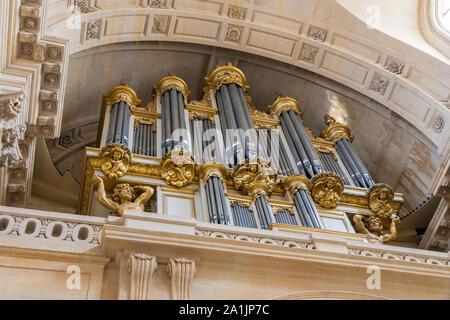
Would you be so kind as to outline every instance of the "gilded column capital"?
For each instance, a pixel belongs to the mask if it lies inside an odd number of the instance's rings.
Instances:
[[[351,143],[355,137],[351,135],[351,131],[350,128],[346,125],[341,123],[337,123],[335,119],[329,115],[325,115],[325,121],[326,123],[329,127],[321,132],[321,136],[328,140],[334,142],[338,141],[342,139],[348,139]]]
[[[122,82],[121,84],[111,89],[108,94],[104,95],[104,98],[107,105],[111,105],[121,101],[125,102],[132,107],[135,107],[141,104],[141,100],[137,96],[136,92],[130,87],[128,85],[126,82]]]
[[[341,177],[334,173],[328,172],[324,172],[316,175],[311,179],[311,183],[312,187],[311,194],[314,201],[320,205],[325,208],[332,209],[336,208],[340,200],[342,193],[344,189],[344,185]]]
[[[300,117],[302,113],[300,111],[299,103],[294,99],[290,97],[286,97],[278,96],[275,102],[270,106],[269,107],[269,112],[274,116],[276,116],[276,118],[279,118],[280,114],[283,112],[287,111],[292,110],[298,114]]]
[[[220,178],[224,183],[224,177],[226,173],[226,171],[225,167],[221,164],[217,162],[208,162],[206,163],[201,165],[199,169],[199,170],[204,182],[208,181],[210,177],[214,176]]]
[[[204,79],[207,85],[211,88],[216,92],[223,84],[235,83],[242,87],[245,93],[250,87],[247,84],[245,75],[239,68],[235,67],[230,63],[225,66],[219,66],[214,70],[210,73],[209,77],[205,77]]]
[[[156,257],[143,254],[131,254],[128,259],[127,266],[128,271],[131,275],[130,284],[130,300],[147,300],[149,299],[152,280],[152,277],[157,267]]]
[[[188,100],[190,93],[190,92],[186,83],[184,80],[172,74],[169,74],[169,75],[163,78],[159,81],[157,85],[154,89],[158,95],[162,95],[165,91],[172,89],[174,89],[182,93],[186,101]]]
[[[247,159],[239,164],[234,168],[232,176],[234,188],[237,190],[241,190],[245,193],[251,193],[252,190],[261,189],[265,191],[267,195],[270,195],[273,191],[276,185],[276,181],[277,175],[275,170],[270,162],[263,159],[255,158]]]
[[[287,178],[283,183],[283,184],[288,192],[289,191],[292,196],[299,190],[304,190],[308,191],[310,188],[310,183],[309,179],[305,176],[300,174],[295,174],[297,175],[292,175]]]
[[[165,154],[161,160],[161,178],[165,180],[167,184],[180,188],[189,184],[193,181],[195,174],[195,160],[193,155],[189,152],[185,150],[175,150]]]
[[[191,282],[195,274],[196,270],[195,261],[182,258],[171,259],[169,260],[168,267],[169,277],[171,280],[171,294],[173,300],[190,300],[190,292]]]

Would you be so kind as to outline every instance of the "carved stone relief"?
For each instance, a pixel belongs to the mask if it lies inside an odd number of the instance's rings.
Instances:
[[[173,259],[171,258],[168,265],[169,278],[171,279],[171,294],[173,300],[190,300],[190,292],[191,282],[193,278],[196,271],[195,261],[190,260],[183,258],[179,258]]]

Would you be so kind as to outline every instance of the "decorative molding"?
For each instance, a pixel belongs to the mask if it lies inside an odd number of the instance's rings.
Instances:
[[[102,19],[95,19],[97,20],[92,20],[87,22],[86,33],[86,40],[96,39],[100,39],[101,35],[102,21]]]
[[[167,35],[169,29],[171,18],[171,16],[163,15],[155,15],[153,19],[153,22],[151,32],[153,34],[163,34]]]
[[[171,280],[171,295],[173,300],[190,300],[190,292],[191,282],[195,274],[196,270],[195,261],[184,258],[178,258],[174,259],[172,257],[169,261],[168,266],[169,277]]]
[[[144,254],[131,254],[128,259],[127,266],[128,271],[131,275],[130,276],[130,300],[149,300],[153,274],[157,267],[157,262],[155,257]]]
[[[47,217],[37,217],[22,215],[14,215],[0,214],[0,221],[2,221],[3,225],[0,235],[16,236],[17,237],[45,239],[53,241],[58,241],[73,242],[81,244],[96,245],[100,244],[103,226],[99,224],[82,223],[64,219],[54,219]]]

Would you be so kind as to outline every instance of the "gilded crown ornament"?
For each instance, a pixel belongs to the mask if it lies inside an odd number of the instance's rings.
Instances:
[[[169,75],[161,79],[157,85],[154,89],[155,90],[157,94],[162,95],[165,91],[169,90],[174,89],[182,93],[186,101],[188,100],[190,93],[190,92],[186,83],[184,80],[170,73]]]
[[[290,97],[286,97],[278,96],[275,102],[270,106],[269,107],[269,112],[273,115],[279,118],[280,114],[286,111],[292,110],[301,116],[302,113],[300,111],[299,103],[294,99]]]
[[[260,189],[264,191],[268,196],[272,193],[276,185],[276,181],[277,175],[275,170],[270,162],[259,158],[253,158],[251,159],[247,159],[239,164],[234,168],[232,176],[234,188],[238,190],[241,190],[245,193],[254,193],[255,190]],[[259,193],[254,195],[260,195]]]
[[[340,200],[341,194],[344,189],[344,185],[341,177],[336,174],[329,172],[324,172],[316,175],[311,179],[311,183],[312,187],[311,194],[314,201],[320,205],[325,208],[332,209],[336,208]]]
[[[215,92],[224,84],[234,83],[242,87],[245,93],[250,87],[246,84],[246,78],[243,72],[239,69],[235,67],[230,63],[225,66],[219,66],[214,70],[210,73],[209,77],[205,77],[205,81],[211,89],[212,88]]]
[[[125,102],[130,106],[135,107],[141,104],[141,100],[139,99],[138,98],[136,93],[131,87],[130,88],[126,82],[121,82],[121,84],[111,89],[109,93],[105,95],[106,103],[107,105],[111,105],[121,101]]]
[[[300,190],[304,190],[308,191],[310,188],[311,183],[310,183],[309,179],[305,176],[300,174],[296,174],[290,176],[284,180],[283,181],[283,185],[287,191],[289,191],[292,196],[298,191]]]
[[[127,173],[132,157],[130,150],[126,146],[116,143],[107,145],[102,148],[100,153],[101,161],[101,169],[104,174],[110,179],[117,179],[123,176]]]
[[[144,211],[145,205],[154,193],[154,189],[148,186],[136,186],[132,187],[129,183],[117,183],[113,189],[113,192],[110,198],[106,195],[103,179],[97,175],[93,175],[92,182],[97,190],[97,198],[100,204],[109,209],[113,215],[123,216],[124,210],[139,210]]]
[[[325,130],[321,132],[321,136],[328,140],[334,142],[338,141],[342,139],[348,139],[351,143],[355,137],[351,135],[351,131],[350,128],[346,125],[341,123],[337,123],[335,119],[329,115],[325,115],[324,119],[326,123],[329,127]]]
[[[161,160],[161,177],[165,180],[167,184],[180,188],[189,184],[193,181],[195,174],[195,170],[194,159],[193,155],[189,152],[185,150],[175,150],[177,151],[168,152]]]
[[[224,181],[224,177],[226,173],[226,171],[225,167],[221,164],[217,162],[208,162],[200,166],[200,173],[203,177],[203,181],[205,182],[209,180],[209,178],[210,178],[214,176],[219,178],[223,181]]]

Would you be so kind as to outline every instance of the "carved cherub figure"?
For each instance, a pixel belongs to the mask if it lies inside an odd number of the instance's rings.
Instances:
[[[315,202],[319,203],[322,207],[327,208],[336,208],[340,200],[340,196],[343,189],[343,185],[339,177],[334,174],[325,172],[317,175],[312,179],[313,186],[312,193],[313,198]]]
[[[108,178],[112,179],[116,179],[123,176],[128,170],[129,164],[131,160],[131,153],[127,147],[120,144],[114,143],[104,147],[101,151],[101,160],[102,158],[101,168],[103,172]]]
[[[97,190],[97,199],[101,204],[112,211],[113,215],[123,216],[124,210],[140,210],[144,211],[145,205],[154,193],[154,189],[148,186],[136,186],[132,187],[127,183],[122,183],[118,184],[114,187],[111,199],[108,198],[105,191],[103,179],[97,175],[93,175],[92,181]],[[140,195],[136,197],[137,191],[143,191]]]
[[[378,191],[373,192],[370,196],[369,202],[371,210],[374,212],[381,218],[388,218],[394,213],[394,209],[392,207],[391,203],[393,199],[393,193],[387,189],[383,188]]]

